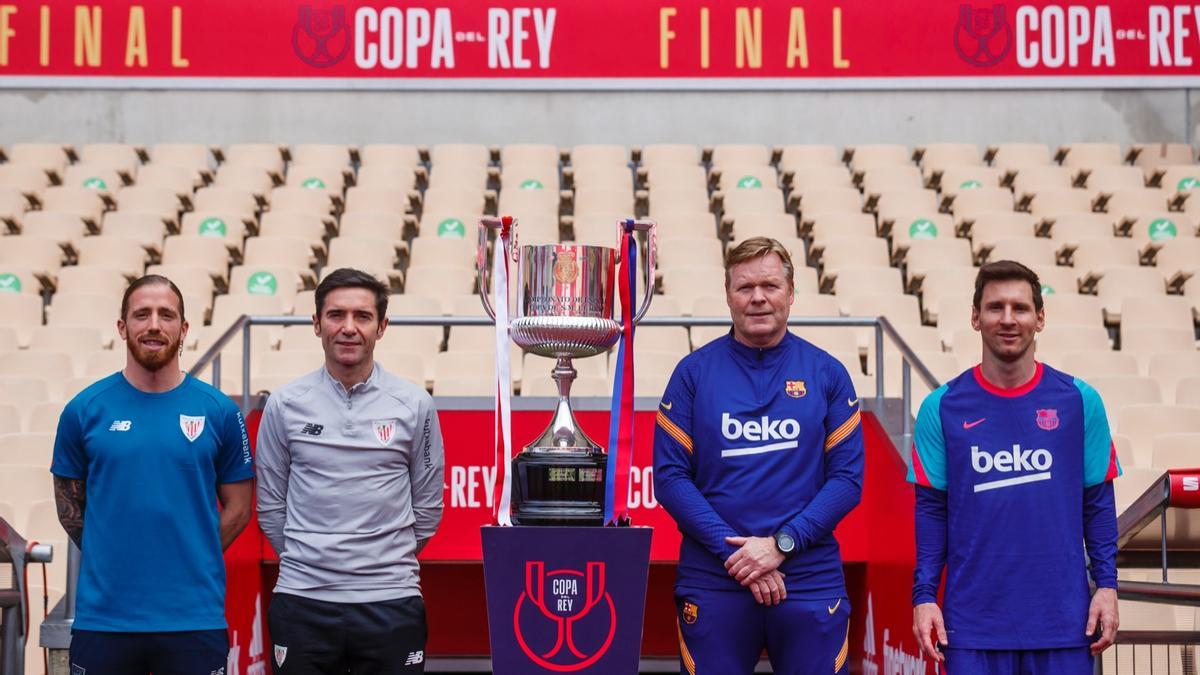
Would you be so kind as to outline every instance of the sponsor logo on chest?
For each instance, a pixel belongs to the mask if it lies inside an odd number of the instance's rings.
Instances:
[[[1000,450],[993,452],[983,451],[976,445],[971,446],[971,465],[975,473],[985,476],[987,480],[975,484],[974,493],[1052,479],[1051,468],[1053,464],[1053,455],[1045,448],[1030,449],[1021,447],[1019,443],[1014,443],[1010,450]]]
[[[766,443],[758,446],[726,449],[721,452],[722,457],[732,457],[791,449],[798,447],[798,438],[800,434],[800,423],[793,418],[773,419],[767,415],[743,421],[724,411],[721,420],[721,431],[724,438],[730,441],[739,442]]]

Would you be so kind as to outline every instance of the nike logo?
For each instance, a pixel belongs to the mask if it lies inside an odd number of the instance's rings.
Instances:
[[[854,406],[858,403],[859,399],[860,398],[856,398],[852,400],[851,399],[847,399],[847,404],[850,408]]]
[[[840,606],[841,599],[839,599],[834,606],[827,608],[829,615],[833,615],[837,610]]]
[[[970,429],[980,424],[986,420],[986,418],[981,418],[973,422],[968,422],[964,421],[962,425],[963,429],[966,430]]]
[[[665,410],[671,410],[673,406],[673,402],[660,402],[661,407]]]

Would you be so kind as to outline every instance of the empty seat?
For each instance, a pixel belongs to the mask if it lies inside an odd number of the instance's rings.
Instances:
[[[1058,147],[1056,158],[1063,166],[1076,167],[1093,167],[1107,165],[1118,165],[1123,161],[1119,145],[1112,143],[1073,143]]]
[[[284,147],[278,144],[264,143],[242,143],[231,145],[221,153],[225,164],[251,166],[265,169],[282,175],[284,163]]]
[[[1129,234],[1138,248],[1144,250],[1150,244],[1156,250],[1170,242],[1182,238],[1194,238],[1197,231],[1197,223],[1194,215],[1175,212],[1140,212],[1128,213],[1116,220],[1116,228]]]
[[[1028,203],[1028,209],[1037,219],[1066,213],[1086,213],[1092,211],[1092,194],[1084,189],[1041,189],[1031,196]]]
[[[1119,216],[1147,212],[1156,212],[1165,211],[1168,207],[1169,192],[1155,188],[1145,188],[1113,191],[1110,195],[1102,195],[1096,203],[1102,206],[1105,212]]]
[[[1013,212],[1003,213],[994,212],[980,214],[970,217],[969,236],[975,256],[985,259],[997,240],[1012,238],[1032,237],[1034,233],[1034,220],[1030,214]]]
[[[1109,350],[1079,350],[1065,352],[1057,365],[1065,372],[1090,382],[1094,378],[1118,376],[1123,377],[1139,377],[1139,366],[1136,359],[1130,355]]]
[[[52,143],[15,143],[7,151],[9,163],[34,166],[60,177],[69,160],[67,152],[68,146]]]
[[[814,249],[819,249],[822,272],[822,285],[831,284],[839,269],[844,267],[879,266],[889,266],[889,256],[887,242],[882,239],[862,237],[838,237],[822,241],[819,245],[814,241]]]
[[[997,169],[985,166],[969,165],[948,165],[943,167],[926,168],[925,173],[929,181],[930,186],[937,187],[943,196],[956,196],[960,193],[974,189],[999,187],[1004,174]]]
[[[1043,299],[1045,312],[1048,322],[1081,325],[1104,326],[1103,302],[1095,296],[1076,294],[1043,294]]]
[[[1134,375],[1112,375],[1110,376],[1093,376],[1086,381],[1099,392],[1107,410],[1110,421],[1125,407],[1139,405],[1162,404],[1162,393],[1158,382],[1153,378]]]
[[[988,147],[984,159],[993,166],[1006,170],[1029,166],[1033,166],[1050,164],[1051,159],[1049,149],[1045,144],[1029,143],[1002,143]]]
[[[994,241],[991,249],[987,254],[986,262],[992,262],[1002,260],[1014,260],[1029,267],[1044,266],[1055,266],[1057,258],[1056,254],[1057,246],[1052,240],[1041,238],[1018,237],[1016,238],[1002,238]]]
[[[241,217],[253,218],[259,209],[258,201],[251,190],[232,187],[218,186],[211,186],[198,189],[193,198],[193,208],[197,211],[206,211],[225,212],[237,214]]]
[[[370,166],[374,167],[385,166],[411,168],[417,167],[421,164],[420,151],[416,145],[376,143],[364,145],[360,151],[362,167]]]
[[[1112,349],[1107,330],[1101,325],[1076,325],[1057,323],[1048,323],[1036,337],[1039,352],[1043,350],[1061,354],[1069,350],[1101,350]]]
[[[1114,416],[1117,420],[1116,428],[1120,434],[1130,439],[1135,459],[1139,465],[1152,465],[1153,442],[1154,436],[1177,433],[1193,433],[1200,432],[1200,407],[1142,404],[1124,406]]]
[[[577,170],[583,166],[606,165],[618,165],[625,166],[629,161],[629,151],[625,146],[610,144],[580,144],[572,147],[569,152],[570,164]]]
[[[256,166],[236,165],[224,164],[217,172],[212,186],[230,188],[245,192],[259,199],[264,199],[271,189],[282,182],[281,175],[264,168]]]
[[[700,151],[696,146],[685,144],[650,144],[641,148],[639,152],[640,165],[649,167],[659,164],[698,164],[700,160]]]
[[[118,269],[129,278],[141,277],[149,258],[147,252],[139,240],[125,237],[107,236],[83,237],[77,244],[79,265],[86,266],[96,265],[101,267]]]
[[[929,270],[941,267],[969,266],[972,262],[972,252],[970,242],[964,239],[950,238],[937,238],[939,239],[917,240],[911,241],[904,259],[905,271],[910,284],[917,280],[922,279]]]
[[[1097,190],[1105,192],[1140,189],[1145,187],[1145,179],[1144,172],[1138,167],[1114,165],[1100,165],[1089,169],[1085,169],[1080,172],[1080,177],[1084,179],[1086,187],[1090,190]]]
[[[452,143],[434,145],[430,152],[430,160],[435,169],[440,165],[462,165],[487,166],[491,160],[491,154],[487,146],[479,144]]]
[[[1095,284],[1097,295],[1103,300],[1107,321],[1115,323],[1120,321],[1121,303],[1128,297],[1160,296],[1166,292],[1163,281],[1157,271],[1148,267],[1128,266],[1130,267],[1106,267]]]
[[[1133,164],[1140,167],[1154,167],[1185,164],[1191,164],[1194,160],[1194,152],[1190,145],[1182,143],[1135,143],[1129,147],[1126,158]]]
[[[1115,267],[1136,267],[1139,262],[1138,250],[1130,239],[1122,237],[1097,237],[1081,238],[1074,244],[1064,245],[1065,250],[1070,251],[1070,258],[1077,275],[1082,278],[1091,273],[1102,275],[1107,269]]]
[[[145,149],[134,145],[114,143],[90,143],[83,145],[78,154],[81,163],[100,165],[131,173],[136,171],[137,167],[141,164]]]
[[[125,183],[119,171],[114,168],[95,164],[74,164],[67,167],[62,177],[63,184],[70,187],[85,188],[104,194],[114,194],[124,187]]]
[[[175,235],[165,238],[162,259],[163,264],[177,264],[203,268],[222,283],[227,280],[230,263],[230,253],[225,240],[196,235]]]
[[[881,166],[908,164],[911,156],[907,147],[903,145],[889,144],[864,144],[862,145],[849,145],[844,148],[843,159],[856,171]]]
[[[158,143],[151,148],[149,154],[152,164],[173,166],[198,171],[209,171],[213,165],[213,158],[209,146],[197,143]]]

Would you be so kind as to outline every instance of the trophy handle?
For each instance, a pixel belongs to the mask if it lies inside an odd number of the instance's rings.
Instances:
[[[516,218],[506,217],[483,217],[479,219],[478,230],[479,235],[477,251],[477,274],[479,285],[479,293],[485,311],[491,319],[495,321],[495,311],[488,293],[488,272],[487,249],[488,230],[496,230],[498,243],[500,239],[500,234],[506,224],[512,227],[513,241],[513,255],[515,260],[519,255],[516,246]],[[503,248],[500,252],[495,254],[503,255]]]
[[[653,286],[656,272],[657,258],[657,225],[656,221],[649,219],[633,221],[633,230],[646,232],[647,244],[646,292],[640,307],[633,317],[633,321],[635,325],[640,322],[648,310],[653,296]],[[618,235],[617,262],[624,264],[624,256],[619,243],[625,226],[626,220],[617,220]]]

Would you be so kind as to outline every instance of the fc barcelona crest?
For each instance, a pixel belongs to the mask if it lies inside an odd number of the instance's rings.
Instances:
[[[689,625],[694,624],[698,618],[698,607],[696,604],[686,600],[683,605],[683,609],[682,611],[684,622]]]
[[[785,382],[785,392],[789,397],[796,398],[803,398],[806,394],[806,388],[805,381],[801,380],[789,380]]]
[[[193,442],[202,434],[205,423],[205,416],[190,416],[180,414],[179,419],[180,427],[184,435],[189,442]]]
[[[373,421],[373,428],[374,434],[381,445],[387,446],[394,435],[395,427],[395,420],[387,420],[385,421]]]
[[[1059,420],[1056,409],[1040,409],[1036,411],[1036,423],[1039,428],[1049,431],[1058,428],[1059,424]]]

